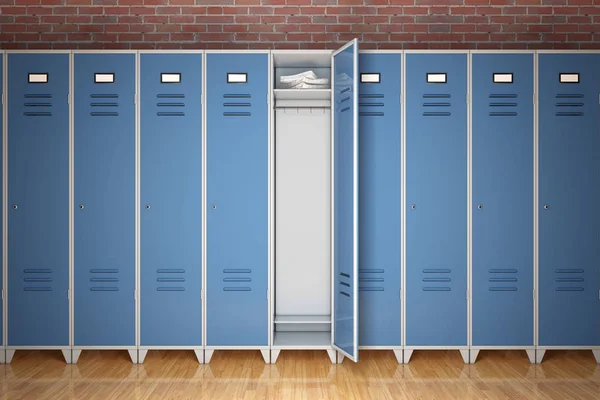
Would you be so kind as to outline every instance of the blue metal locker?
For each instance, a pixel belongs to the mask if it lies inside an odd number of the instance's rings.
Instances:
[[[467,54],[406,54],[406,284],[406,346],[463,346],[467,344],[467,125]]]
[[[202,109],[201,105],[202,83],[202,54],[140,54],[141,126],[141,286],[140,345],[145,346],[202,346],[202,309],[201,294],[202,272],[201,263],[202,199],[201,195],[202,177]]]
[[[359,93],[360,165],[359,219],[360,223],[359,266],[360,316],[359,335],[361,346],[401,346],[401,324],[400,279],[401,254],[400,250],[401,236],[401,118],[400,98],[401,94],[401,54],[360,54],[359,59],[360,81]]]
[[[74,346],[135,346],[135,250],[135,55],[127,53],[117,54],[101,54],[81,53],[74,55],[74,142],[74,188],[75,192],[74,215]]]
[[[4,335],[3,310],[3,300],[0,300],[0,345],[4,347],[3,333]],[[3,54],[0,54],[0,78],[0,93],[4,96],[3,78],[4,76],[3,63],[4,61]],[[4,130],[3,126],[4,106],[4,101],[0,110],[0,127],[2,127],[2,131]],[[0,143],[0,165],[3,165],[3,143]],[[0,173],[2,176],[0,179],[0,195],[2,195],[3,190],[3,175]],[[3,271],[0,275],[0,286],[3,291],[3,275]],[[3,213],[0,212],[0,226],[3,226]],[[3,245],[1,250],[0,248],[0,260],[3,260]]]
[[[599,132],[600,110],[598,103],[600,86],[600,54],[539,54],[539,63],[539,257],[539,346],[600,346],[600,267],[600,213],[597,208],[600,203],[600,136]]]
[[[533,135],[534,131],[533,96],[534,81],[533,68],[533,54],[473,54],[472,59],[472,298],[472,346],[533,346]]]
[[[356,39],[334,52],[332,63],[332,102],[334,153],[333,157],[334,193],[333,226],[334,246],[334,281],[332,286],[334,293],[333,318],[334,324],[333,347],[354,361],[358,361],[358,328],[359,322],[358,311],[358,199],[358,146],[359,142],[358,123],[358,43]]]
[[[68,103],[69,87],[69,54],[9,54],[8,59],[8,227],[8,346],[69,346],[69,107]]]
[[[267,53],[240,54],[207,54],[207,61],[207,277],[206,344],[210,346],[268,346],[268,341],[268,172],[268,121],[269,65]]]

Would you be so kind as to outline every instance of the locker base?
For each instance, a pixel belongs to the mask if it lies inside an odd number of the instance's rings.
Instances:
[[[412,355],[414,350],[459,350],[464,363],[468,365],[470,358],[470,353],[468,348],[452,347],[448,348],[442,347],[418,347],[414,348],[405,348],[403,352],[403,364],[408,364]]]
[[[209,348],[204,350],[204,363],[206,364],[210,363],[215,350],[260,350],[262,356],[266,364],[269,364],[271,356],[270,354],[270,350],[268,347],[264,348],[260,347],[219,347],[217,348]]]
[[[276,363],[280,353],[283,350],[295,350],[293,349],[271,349],[270,354],[270,361],[271,365]],[[341,359],[339,362],[338,359],[338,355],[339,353],[333,349],[326,349],[329,358],[332,364],[341,363]]]
[[[394,347],[382,346],[359,346],[359,351],[362,350],[391,350],[393,351],[398,363],[403,365],[403,349],[400,347],[392,346]]]
[[[204,350],[201,348],[177,347],[150,347],[148,348],[139,348],[137,358],[138,356],[138,363],[143,364],[147,355],[148,351],[153,350],[193,350],[195,354],[196,358],[200,364],[204,364]]]
[[[79,347],[71,349],[71,357],[72,363],[77,363],[81,354],[82,350],[127,350],[131,360],[132,364],[138,364],[138,351],[136,348],[118,347],[106,347],[101,346],[97,347]]]
[[[67,364],[72,364],[72,352],[70,348],[61,348],[59,347],[55,348],[33,347],[20,347],[19,349],[15,348],[7,349],[3,354],[3,359],[0,359],[0,364],[10,364],[15,354],[16,350],[61,350],[63,356]]]
[[[595,347],[572,346],[555,346],[551,347],[536,348],[536,354],[535,361],[536,359],[536,364],[540,364],[543,360],[545,354],[547,350],[591,350],[597,363],[600,363],[600,347],[594,346]]]
[[[535,357],[536,353],[535,349],[531,348],[513,347],[479,347],[475,348],[471,348],[469,351],[469,363],[473,365],[476,361],[479,354],[481,350],[525,350],[531,364],[535,364]]]

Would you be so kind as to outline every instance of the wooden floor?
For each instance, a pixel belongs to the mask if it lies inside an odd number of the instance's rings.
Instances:
[[[132,365],[126,351],[84,351],[76,365],[66,365],[59,351],[17,351],[11,365],[0,365],[0,399],[120,399],[307,399],[561,399],[600,399],[600,365],[595,363],[591,351],[547,352],[542,365],[530,365],[525,352],[511,351],[481,352],[476,365],[464,365],[458,351],[415,351],[409,365],[398,365],[392,351],[360,351],[361,362],[356,364],[346,359],[341,365],[331,365],[325,351],[282,351],[277,364],[265,365],[259,351],[216,351],[210,364],[199,366],[192,351],[150,351],[143,365]]]

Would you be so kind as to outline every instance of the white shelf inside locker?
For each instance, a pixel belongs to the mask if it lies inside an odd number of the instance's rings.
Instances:
[[[277,100],[331,100],[331,89],[274,89],[274,98]]]
[[[309,349],[327,349],[331,348],[331,332],[327,331],[322,332],[306,331],[288,331],[284,332],[274,332],[274,338],[273,347],[283,349],[300,349],[304,348]]]
[[[275,324],[331,324],[331,315],[276,315],[274,321]]]

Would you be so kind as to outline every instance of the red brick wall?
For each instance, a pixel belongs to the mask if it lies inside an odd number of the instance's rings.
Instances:
[[[0,42],[3,49],[23,48],[88,49],[100,48],[113,49],[189,48],[193,49],[252,48],[332,48],[355,37],[359,38],[362,48],[501,49],[544,49],[548,48],[573,49],[600,48],[600,0],[0,0]]]

